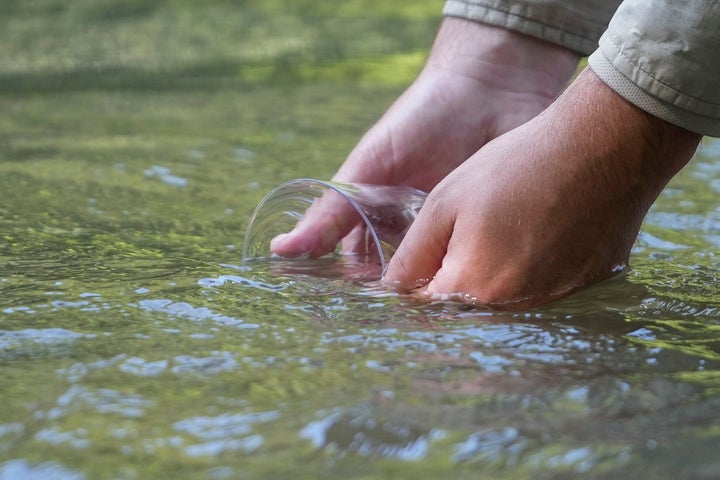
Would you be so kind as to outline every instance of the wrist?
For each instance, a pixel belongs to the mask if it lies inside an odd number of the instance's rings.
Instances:
[[[446,17],[440,27],[423,73],[430,74],[439,72],[455,74],[478,80],[488,87],[540,95],[554,99],[566,86],[576,70],[580,55],[572,50],[510,30],[456,17]]]
[[[563,144],[570,150],[577,149],[578,161],[582,164],[582,157],[593,164],[585,165],[587,171],[604,173],[594,179],[604,181],[610,189],[632,189],[637,198],[642,198],[645,209],[655,200],[670,179],[682,169],[693,156],[702,136],[667,122],[646,112],[632,104],[611,89],[590,69],[586,68],[556,102],[544,113],[552,118],[551,123],[557,125],[558,134],[547,140],[556,143],[556,147],[563,148]]]

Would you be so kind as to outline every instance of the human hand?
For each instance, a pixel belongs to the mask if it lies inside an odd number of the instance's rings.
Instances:
[[[546,303],[609,276],[626,266],[631,248],[647,211],[669,179],[689,161],[702,137],[653,117],[622,99],[587,69],[561,97],[538,117],[492,141],[443,180],[430,194],[421,212],[390,263],[384,281],[391,285],[434,297],[453,298],[502,309],[519,309]]]
[[[466,20],[448,17],[444,20],[424,69],[416,80],[367,133],[348,157],[334,177],[333,181],[390,185],[405,185],[429,191],[449,173],[490,140],[534,117],[550,104],[565,87],[576,67],[579,57],[576,53],[524,35]],[[319,256],[334,250],[338,241],[352,232],[350,238],[362,238],[361,226],[348,205],[328,199],[322,199],[307,211],[305,217],[292,232],[275,239],[270,246],[273,252],[282,256],[310,255]],[[359,243],[349,240],[344,242],[346,250],[355,251]]]

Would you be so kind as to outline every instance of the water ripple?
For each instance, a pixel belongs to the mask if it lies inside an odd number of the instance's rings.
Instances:
[[[205,442],[184,447],[185,453],[190,456],[215,456],[223,452],[232,451],[241,451],[247,453],[254,451],[262,445],[263,439],[262,435],[256,434],[251,434],[253,425],[257,423],[265,423],[275,420],[281,416],[279,411],[267,411],[266,412],[250,413],[224,414],[213,417],[203,416],[190,418],[176,422],[173,426],[176,431],[194,436]]]
[[[6,330],[0,330],[0,350],[9,349],[28,343],[47,345],[68,343],[87,336],[83,334],[60,328],[33,329],[16,330],[12,331]]]
[[[217,313],[206,307],[194,307],[190,304],[186,302],[174,302],[168,299],[147,299],[138,302],[140,308],[150,311],[160,312],[189,319],[193,321],[210,321],[223,326],[230,326],[242,329],[252,329],[259,328],[260,325],[252,323],[247,323],[243,320]]]
[[[70,470],[54,462],[44,462],[39,464],[35,464],[23,459],[12,459],[0,465],[0,480],[82,480],[86,477],[81,473]]]
[[[343,452],[352,452],[365,456],[376,456],[399,459],[405,461],[417,461],[426,457],[433,441],[444,437],[445,432],[438,429],[427,430],[393,420],[379,419],[367,412],[352,413],[336,410],[332,412],[318,412],[319,419],[309,423],[299,431],[299,437],[310,440],[315,448],[320,449],[331,447]]]

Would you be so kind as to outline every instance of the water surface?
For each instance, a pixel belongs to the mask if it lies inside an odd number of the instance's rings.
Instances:
[[[329,178],[352,146],[417,72],[438,22],[439,3],[426,1],[396,6],[381,2],[264,2],[47,1],[5,1],[0,24],[0,216],[0,478],[144,478],[279,478],[708,479],[720,477],[720,294],[717,252],[720,245],[720,143],[708,140],[690,166],[670,184],[649,215],[631,257],[631,271],[547,308],[509,314],[399,297],[366,280],[366,270],[335,265],[313,275],[241,264],[242,236],[251,209],[273,185],[295,177]]]

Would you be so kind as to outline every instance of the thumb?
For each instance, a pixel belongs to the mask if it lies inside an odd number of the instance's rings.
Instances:
[[[270,243],[270,248],[273,253],[285,257],[294,257],[305,255],[312,257],[319,257],[335,250],[337,245],[357,224],[362,219],[352,205],[338,193],[332,190],[328,190],[305,211],[303,218],[299,221],[291,232],[279,235],[272,239]]]
[[[441,268],[453,230],[454,218],[452,214],[442,211],[439,205],[428,199],[389,264],[383,279],[384,283],[394,288],[402,290],[413,290],[429,283]]]

